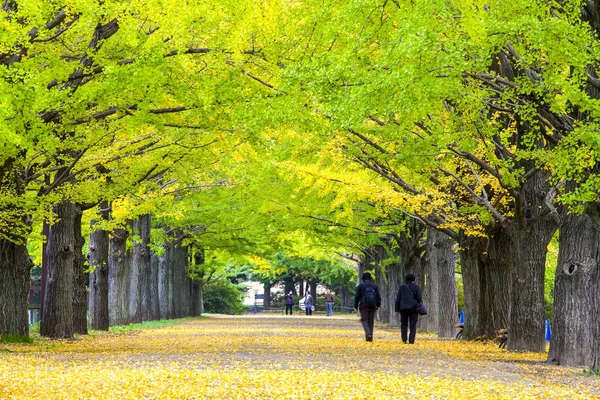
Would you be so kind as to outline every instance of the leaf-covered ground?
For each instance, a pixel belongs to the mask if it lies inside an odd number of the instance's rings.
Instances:
[[[124,334],[94,334],[71,341],[36,340],[34,344],[0,345],[0,399],[200,399],[204,398],[225,399],[233,398],[248,399],[276,398],[281,399],[360,399],[394,398],[445,399],[460,398],[543,399],[556,398],[581,399],[600,398],[600,378],[583,374],[581,368],[573,369],[545,365],[544,354],[512,353],[489,344],[436,339],[432,336],[419,335],[415,345],[405,345],[400,341],[398,329],[377,327],[374,342],[365,343],[358,318],[354,316],[319,317],[250,315],[239,317],[204,317],[167,327]]]

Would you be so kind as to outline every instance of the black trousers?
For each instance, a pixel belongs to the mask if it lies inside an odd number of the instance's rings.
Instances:
[[[289,311],[289,315],[293,315],[293,311],[292,310],[293,304],[286,304],[286,315],[288,315],[288,309]]]
[[[366,337],[372,336],[374,327],[374,321],[376,309],[370,308],[360,308],[360,312],[361,318],[360,320],[362,325],[365,332]]]
[[[312,315],[312,306],[305,306],[305,309],[306,315]]]
[[[400,310],[401,320],[401,334],[402,340],[405,344],[407,341],[407,332],[409,323],[410,321],[410,335],[408,335],[408,341],[411,345],[415,342],[416,332],[416,327],[418,319],[419,314],[413,310]]]

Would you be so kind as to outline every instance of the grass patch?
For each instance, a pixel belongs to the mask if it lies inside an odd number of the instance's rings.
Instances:
[[[32,337],[23,335],[6,334],[1,336],[0,337],[0,343],[31,343],[35,340]]]
[[[30,325],[29,330],[30,334],[39,334],[40,328],[40,324],[38,321],[36,324]]]
[[[594,371],[595,370],[590,370],[584,369],[583,374],[584,372],[584,375],[597,377],[600,378],[600,366]]]
[[[118,334],[124,334],[128,333],[142,330],[157,329],[161,328],[175,325],[198,318],[199,317],[187,317],[189,318],[184,318],[168,320],[162,320],[148,321],[118,326],[111,326],[109,329],[109,333]],[[104,331],[90,330],[91,332],[95,332],[99,333]]]

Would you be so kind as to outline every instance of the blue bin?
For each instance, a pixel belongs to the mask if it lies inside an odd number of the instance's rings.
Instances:
[[[550,324],[550,320],[545,320],[545,339],[546,341],[550,341],[552,336],[552,333]]]

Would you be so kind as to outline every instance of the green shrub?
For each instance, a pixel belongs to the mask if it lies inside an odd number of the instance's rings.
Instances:
[[[246,308],[243,304],[244,295],[242,290],[236,285],[227,280],[217,280],[205,286],[203,294],[204,306],[204,311],[210,313],[233,314],[241,314],[245,312]]]

